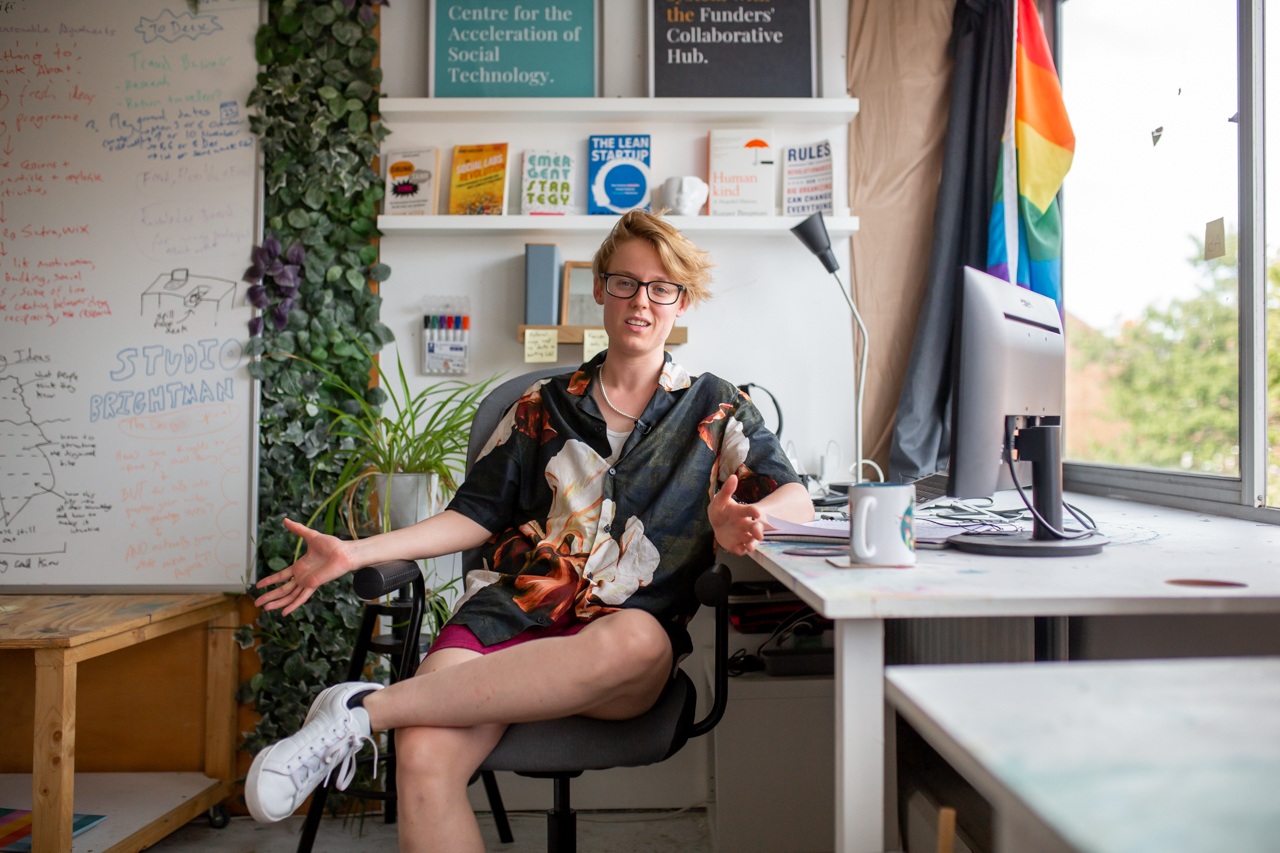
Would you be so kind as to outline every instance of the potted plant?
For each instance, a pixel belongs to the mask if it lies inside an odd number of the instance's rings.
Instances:
[[[412,395],[403,367],[398,358],[398,391],[377,362],[373,363],[386,399],[379,407],[368,402],[364,394],[350,387],[342,378],[318,365],[328,385],[350,398],[342,406],[318,405],[335,416],[329,433],[340,439],[340,448],[322,458],[345,457],[338,485],[325,497],[308,523],[313,524],[323,514],[325,531],[331,533],[342,523],[353,538],[372,532],[383,532],[411,525],[441,510],[455,490],[464,468],[471,423],[481,399],[487,393],[495,378],[472,384],[459,380],[441,380]]]

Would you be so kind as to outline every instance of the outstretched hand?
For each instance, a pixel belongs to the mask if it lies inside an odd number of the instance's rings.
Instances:
[[[717,541],[721,548],[730,553],[741,556],[755,550],[764,537],[765,524],[762,514],[754,505],[737,503],[733,498],[738,485],[738,477],[731,474],[710,502],[708,513]]]
[[[255,587],[263,588],[278,584],[284,584],[255,599],[255,605],[269,611],[283,608],[282,615],[289,615],[308,600],[317,588],[329,581],[338,578],[353,568],[353,562],[347,551],[346,543],[333,536],[326,535],[286,518],[283,523],[288,531],[302,537],[306,544],[306,553],[290,566],[259,581]]]

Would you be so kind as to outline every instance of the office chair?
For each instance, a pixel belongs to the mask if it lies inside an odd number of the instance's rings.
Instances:
[[[695,722],[696,690],[690,678],[679,668],[653,707],[641,716],[625,721],[596,720],[578,716],[510,725],[476,775],[483,779],[502,842],[513,840],[493,772],[503,770],[534,778],[550,778],[554,785],[554,808],[548,812],[548,853],[576,852],[576,814],[570,803],[570,780],[589,770],[649,765],[664,760],[679,751],[690,738],[706,734],[721,720],[727,704],[728,666],[728,595],[732,574],[720,563],[705,570],[696,581],[695,592],[701,604],[715,608],[714,697],[706,718]],[[367,604],[360,637],[371,633],[382,608],[401,608],[392,614],[405,632],[358,641],[347,680],[357,680],[369,650],[396,655],[395,680],[411,676],[419,656],[417,635],[420,630],[426,589],[416,562],[397,560],[361,568],[354,576],[355,592],[370,601],[396,592],[399,598],[390,605]],[[517,377],[498,386],[482,402],[473,421],[466,465],[468,471],[505,412],[535,381],[567,372],[556,366]],[[326,788],[316,790],[297,852],[309,853],[323,808]],[[394,821],[394,751],[389,745],[386,792],[347,792],[355,797],[368,795],[387,801]],[[463,574],[483,565],[478,548],[463,553]]]

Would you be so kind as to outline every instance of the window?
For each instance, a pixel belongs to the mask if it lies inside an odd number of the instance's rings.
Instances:
[[[1063,92],[1077,140],[1075,159],[1064,184],[1064,299],[1070,342],[1065,454],[1075,460],[1239,476],[1238,321],[1235,245],[1238,232],[1236,0],[1070,0],[1062,5]],[[1217,231],[1217,221],[1226,245],[1205,253],[1206,231]]]
[[[1067,486],[1088,491],[1118,492],[1155,501],[1271,518],[1271,511],[1243,508],[1280,504],[1280,419],[1268,430],[1267,396],[1280,415],[1280,322],[1265,326],[1267,312],[1280,321],[1280,229],[1269,225],[1264,246],[1260,131],[1263,55],[1262,0],[1067,0],[1058,4],[1060,75],[1077,142],[1073,165],[1063,187],[1064,241],[1063,281],[1068,345],[1067,408],[1064,430]],[[1266,337],[1276,340],[1269,382]],[[1279,127],[1273,137],[1280,172]],[[1263,280],[1274,280],[1263,297]]]

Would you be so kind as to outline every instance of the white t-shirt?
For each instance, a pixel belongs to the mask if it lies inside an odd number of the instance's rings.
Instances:
[[[620,432],[606,429],[608,440],[612,451],[611,455],[606,461],[611,464],[616,461],[624,444],[632,431]]]

